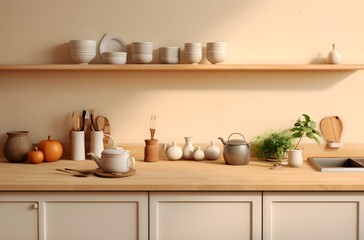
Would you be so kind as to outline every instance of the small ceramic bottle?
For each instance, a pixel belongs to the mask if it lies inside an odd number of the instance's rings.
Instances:
[[[210,141],[210,145],[206,147],[205,152],[205,156],[207,160],[217,160],[220,156],[221,152],[219,147],[215,145],[213,141]]]
[[[176,143],[172,141],[172,146],[167,147],[167,144],[165,144],[164,149],[167,156],[170,160],[179,160],[183,156],[183,152],[181,147],[178,147]]]
[[[185,137],[185,144],[183,148],[183,158],[187,160],[189,160],[193,159],[193,153],[195,149],[194,148],[192,140],[192,137]]]
[[[202,150],[201,149],[198,145],[193,153],[193,159],[196,160],[203,160],[205,157],[204,151]]]
[[[341,54],[336,50],[335,49],[335,44],[332,44],[333,50],[328,54],[327,58],[327,62],[330,64],[339,64],[341,60]]]

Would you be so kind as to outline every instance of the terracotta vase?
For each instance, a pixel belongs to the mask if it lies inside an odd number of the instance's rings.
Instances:
[[[6,159],[10,162],[17,163],[25,161],[27,157],[27,153],[31,150],[32,150],[33,146],[29,140],[27,135],[30,132],[26,131],[10,131],[12,132],[7,132],[8,137],[4,144],[3,151],[3,153]]]
[[[145,145],[144,152],[144,161],[147,162],[153,162],[158,161],[159,158],[158,153],[158,140],[156,139],[145,139],[146,147]]]

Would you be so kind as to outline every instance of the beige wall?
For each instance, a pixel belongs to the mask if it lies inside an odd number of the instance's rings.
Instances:
[[[362,106],[362,92],[364,88],[364,71],[335,73],[331,72],[271,72],[209,73],[178,73],[163,72],[144,73],[100,72],[96,73],[76,72],[0,72],[0,108],[2,112],[0,122],[0,145],[5,141],[7,130],[29,130],[31,142],[37,142],[50,134],[66,143],[71,125],[71,112],[94,108],[101,114],[109,118],[112,126],[112,133],[120,143],[142,143],[148,136],[148,119],[151,114],[156,114],[158,121],[157,137],[162,141],[171,140],[182,142],[185,135],[193,135],[196,142],[206,142],[220,136],[227,137],[229,133],[237,131],[245,134],[248,140],[268,130],[287,128],[303,113],[308,113],[317,121],[328,115],[338,115],[343,119],[345,130],[342,140],[347,143],[363,143],[364,110]],[[342,63],[363,63],[364,41],[363,14],[364,2],[360,0],[334,1],[324,0],[186,0],[182,1],[176,0],[102,0],[60,0],[56,1],[42,0],[0,0],[0,64],[35,63],[70,63],[67,42],[71,39],[94,39],[99,41],[106,32],[116,33],[130,43],[134,41],[153,41],[155,49],[162,46],[182,46],[186,42],[226,41],[229,45],[227,63],[261,64],[266,63],[321,63],[331,49],[333,41],[343,56]],[[98,55],[93,63],[101,63]]]

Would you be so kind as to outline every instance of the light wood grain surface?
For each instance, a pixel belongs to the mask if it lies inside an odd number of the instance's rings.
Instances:
[[[364,70],[364,64],[341,64],[337,65],[323,64],[219,64],[215,65],[209,64],[200,64],[196,65],[186,64],[126,64],[122,65],[104,64],[0,64],[0,71],[349,71]]]
[[[323,173],[315,171],[307,162],[300,168],[283,167],[277,170],[270,170],[271,163],[253,159],[248,165],[240,166],[226,165],[222,158],[216,161],[191,161],[181,160],[177,161],[161,160],[157,162],[143,162],[143,149],[128,147],[137,160],[135,167],[137,174],[124,178],[102,178],[91,175],[85,178],[79,178],[54,170],[58,168],[72,168],[82,170],[94,170],[98,166],[91,160],[78,161],[66,160],[61,160],[52,163],[30,164],[23,163],[19,164],[10,163],[2,158],[0,162],[0,191],[298,191],[302,190],[313,191],[364,191],[364,173]],[[342,154],[349,154],[349,150],[340,152]],[[307,150],[312,154],[314,150]],[[352,155],[357,156],[360,151]],[[337,151],[336,156],[341,154]],[[162,154],[161,158],[166,159]]]

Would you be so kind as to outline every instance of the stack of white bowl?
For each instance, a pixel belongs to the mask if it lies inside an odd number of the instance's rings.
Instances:
[[[94,40],[72,40],[69,42],[70,46],[70,54],[71,58],[74,63],[84,64],[88,64],[90,62],[95,58],[96,54],[96,41]]]
[[[196,64],[200,62],[202,58],[202,47],[201,43],[185,43],[184,51],[184,55],[186,62],[192,64]]]
[[[133,42],[132,45],[132,59],[133,63],[150,63],[153,59],[153,43],[151,42]]]
[[[220,63],[224,62],[226,58],[227,53],[226,46],[227,48],[227,43],[225,42],[208,42],[206,45],[206,56],[209,62],[213,64]]]
[[[163,47],[159,48],[159,57],[160,63],[167,64],[177,64],[179,61],[179,55],[180,51],[179,47]]]
[[[103,63],[112,64],[125,64],[127,60],[127,53],[125,52],[104,52],[103,51],[102,56]]]

